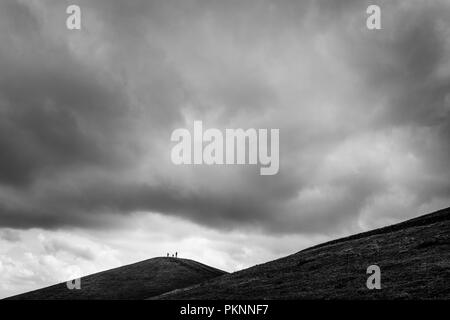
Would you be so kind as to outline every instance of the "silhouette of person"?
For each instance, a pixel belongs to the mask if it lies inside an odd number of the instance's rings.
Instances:
[[[169,253],[167,253],[167,257],[169,257]]]
[[[175,254],[175,257],[177,257],[177,251]]]

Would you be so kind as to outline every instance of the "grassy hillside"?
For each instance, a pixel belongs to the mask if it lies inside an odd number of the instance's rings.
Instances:
[[[391,226],[332,241],[307,249],[286,257],[231,274],[224,275],[190,287],[160,295],[156,299],[433,299],[437,298],[450,299],[450,207],[443,210]],[[381,290],[370,290],[366,288],[367,266],[377,264],[381,269]]]
[[[82,278],[80,290],[69,290],[64,282],[59,284],[45,288],[12,297],[9,299],[142,299],[156,295],[179,288],[181,288],[225,274],[225,272],[191,260],[178,258],[155,258],[90,275]]]

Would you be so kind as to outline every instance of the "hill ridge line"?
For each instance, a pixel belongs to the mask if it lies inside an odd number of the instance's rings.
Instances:
[[[313,250],[327,246],[345,242],[359,239],[375,235],[379,235],[397,231],[413,227],[422,226],[434,223],[439,222],[450,220],[450,207],[446,207],[448,208],[441,209],[434,212],[413,218],[400,222],[390,225],[374,229],[351,235],[332,240],[325,242],[306,248],[295,253],[305,252]]]

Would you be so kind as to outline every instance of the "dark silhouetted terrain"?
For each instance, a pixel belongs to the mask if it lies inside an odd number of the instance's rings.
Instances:
[[[234,273],[225,275],[191,287],[161,295],[157,299],[433,299],[437,298],[450,299],[450,207],[443,210],[391,226],[344,238],[315,246],[286,257]],[[377,264],[381,269],[381,290],[370,290],[366,288],[367,266]]]
[[[225,274],[225,272],[191,260],[178,258],[155,258],[109,270],[87,276],[81,279],[81,290],[69,290],[64,282],[59,284],[34,291],[11,297],[8,299],[142,299],[156,295],[179,288],[182,288],[215,277]]]

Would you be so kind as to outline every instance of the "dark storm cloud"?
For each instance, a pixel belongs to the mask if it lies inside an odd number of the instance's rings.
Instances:
[[[119,158],[112,145],[120,142],[120,137],[115,136],[114,129],[120,127],[126,114],[126,102],[120,94],[120,89],[112,84],[102,84],[100,77],[77,61],[65,46],[53,42],[40,33],[41,25],[26,6],[8,0],[2,7],[2,27],[0,57],[1,72],[0,79],[0,147],[2,154],[0,161],[0,180],[3,185],[24,186],[33,182],[37,175],[47,170],[51,172],[79,166],[99,165],[104,166],[113,163]]]
[[[424,180],[417,179],[414,185],[409,185],[412,194],[417,194],[421,202],[430,201],[433,196],[449,197],[450,159],[450,81],[450,38],[448,17],[450,13],[450,4],[445,1],[435,1],[429,2],[413,1],[406,6],[394,5],[394,9],[382,11],[386,22],[384,27],[390,30],[389,34],[373,38],[368,32],[350,34],[348,39],[351,45],[344,49],[350,65],[357,71],[364,71],[362,79],[371,90],[370,97],[374,102],[383,101],[384,106],[375,121],[375,128],[405,128],[410,130],[411,140],[405,143],[406,149],[423,160],[426,165]],[[348,51],[350,47],[359,49],[352,52]]]
[[[377,96],[388,99],[381,121],[390,125],[412,125],[429,126],[448,123],[448,95],[450,91],[448,68],[449,52],[449,42],[448,15],[450,11],[450,6],[447,2],[434,1],[427,3],[413,1],[410,6],[400,9],[395,6],[390,10],[383,12],[386,22],[384,27],[390,30],[389,34],[384,33],[374,37],[366,30],[359,32],[354,32],[342,35],[351,45],[343,48],[346,59],[356,70],[364,71],[361,78],[373,89],[372,96]],[[444,72],[439,75],[440,70]]]
[[[137,211],[153,211],[185,218],[217,228],[261,227],[274,232],[335,232],[356,226],[363,213],[376,211],[385,196],[407,193],[413,198],[408,203],[392,204],[393,208],[402,207],[404,212],[450,198],[449,147],[450,74],[448,4],[442,1],[429,4],[419,1],[392,3],[381,2],[383,31],[368,31],[365,27],[367,1],[324,1],[94,1],[79,1],[83,11],[83,31],[73,34],[64,29],[65,4],[48,1],[45,6],[34,6],[12,1],[3,2],[0,9],[0,150],[0,225],[17,228],[96,227],[107,227]],[[175,168],[169,161],[171,130],[190,125],[188,119],[203,119],[207,126],[222,128],[281,128],[280,174],[261,178],[253,168]]]

